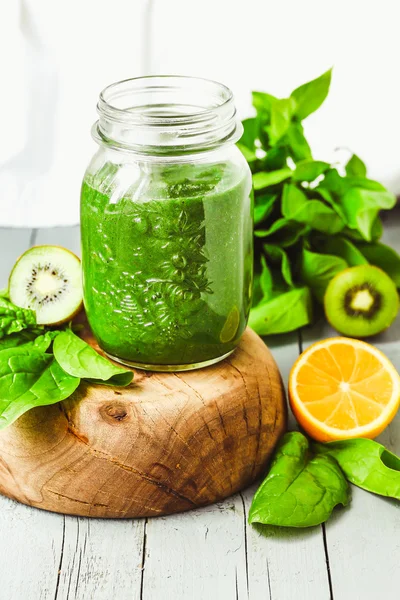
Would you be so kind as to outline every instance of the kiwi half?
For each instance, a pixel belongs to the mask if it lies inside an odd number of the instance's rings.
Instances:
[[[324,296],[324,307],[327,319],[332,326],[339,332],[347,336],[363,338],[377,334],[389,327],[397,316],[399,305],[399,299],[396,287],[392,279],[383,270],[371,265],[361,265],[343,270],[330,281]]]
[[[12,270],[9,281],[9,293],[11,301],[18,306],[35,310],[37,323],[45,325],[57,325],[69,320],[79,312],[82,307],[81,263],[79,258],[67,249],[57,246],[44,245],[31,248],[20,257]]]

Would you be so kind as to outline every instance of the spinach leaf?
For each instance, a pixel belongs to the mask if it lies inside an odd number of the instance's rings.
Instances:
[[[16,333],[10,334],[0,339],[0,352],[3,350],[23,345],[34,340],[42,332],[31,329],[27,329]]]
[[[365,178],[367,174],[367,170],[365,165],[363,161],[354,153],[346,165],[346,174],[351,177],[358,177]]]
[[[267,476],[255,494],[249,513],[249,522],[292,527],[303,527],[314,526],[324,522],[329,518],[335,506],[339,504],[347,505],[350,500],[350,489],[336,461],[329,456],[319,454],[314,456],[310,451],[307,439],[300,432],[290,432],[285,434],[276,452]]]
[[[267,335],[292,331],[310,323],[312,319],[312,305],[310,291],[306,286],[302,288],[298,288],[285,292],[266,301],[262,301],[250,310],[249,326],[260,335]]]
[[[324,253],[334,255],[340,257],[346,262],[348,266],[355,266],[364,264],[368,264],[368,261],[358,247],[353,244],[349,239],[339,236],[326,236],[326,237],[317,238],[315,242],[316,248]]]
[[[400,256],[395,250],[388,246],[381,243],[358,244],[358,249],[369,263],[379,267],[387,273],[393,280],[398,288],[400,288]]]
[[[372,440],[360,438],[314,445],[318,453],[333,457],[339,464],[345,475],[350,482],[368,491],[384,496],[400,499],[400,458],[389,451],[382,445]]]
[[[269,216],[273,209],[274,204],[277,198],[277,194],[267,194],[260,195],[256,197],[254,209],[254,224],[257,225]]]
[[[345,269],[348,265],[342,258],[332,255],[315,253],[303,248],[301,267],[301,275],[302,281],[311,288],[318,301],[322,302],[327,287],[331,279],[338,273]]]
[[[47,354],[38,350],[33,350],[30,344],[26,344],[26,348],[19,346],[3,350],[0,354],[0,429],[5,428],[17,419],[22,414],[34,407],[52,404],[56,403],[70,396],[79,385],[80,379],[67,374],[62,369],[51,354]]]
[[[36,325],[36,319],[35,312],[29,309],[24,309],[15,305],[4,296],[0,296],[0,339],[7,335],[18,332]]]
[[[53,346],[54,357],[62,368],[69,374],[75,377],[82,378],[92,382],[107,385],[127,386],[132,381],[133,373],[126,369],[115,366],[113,363],[101,356],[90,346],[70,330],[62,331],[55,339]]]
[[[293,174],[293,180],[301,182],[312,182],[325,172],[325,171],[331,167],[328,163],[320,161],[308,160],[303,160],[296,165],[296,168]]]
[[[279,246],[270,244],[264,244],[264,250],[268,258],[274,263],[279,263],[283,279],[289,287],[294,287],[291,270],[290,262],[287,254],[285,250]]]
[[[318,231],[330,234],[336,234],[344,228],[345,224],[336,212],[319,200],[309,200],[305,194],[293,184],[285,184],[282,196],[282,212],[284,217],[305,224]]]
[[[256,191],[264,189],[270,186],[275,185],[287,179],[291,176],[292,171],[289,167],[285,167],[285,168],[274,171],[266,172],[261,172],[253,174],[253,186]]]
[[[291,97],[296,101],[296,108],[295,113],[299,120],[303,120],[304,119],[319,108],[326,98],[329,91],[331,80],[332,68],[319,77],[297,88],[292,92]]]
[[[42,330],[31,329],[29,330],[24,330],[17,333],[11,334],[1,339],[0,340],[0,357],[4,356],[3,351],[14,348],[16,352],[28,353],[30,349],[42,352],[45,352],[50,346],[55,338],[61,331],[53,330],[45,332]]]

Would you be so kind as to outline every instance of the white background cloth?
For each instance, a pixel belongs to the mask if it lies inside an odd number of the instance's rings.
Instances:
[[[330,160],[335,147],[349,147],[366,160],[370,176],[380,180],[396,193],[400,193],[400,90],[397,0],[334,0],[285,0],[136,0],[0,0],[0,226],[20,226],[33,227],[75,224],[79,221],[79,193],[83,173],[95,149],[90,133],[99,91],[113,81],[149,73],[198,75],[222,81],[233,89],[241,117],[251,114],[250,90],[258,89],[282,96],[288,95],[293,88],[335,65],[331,93],[325,105],[304,123],[315,157]]]

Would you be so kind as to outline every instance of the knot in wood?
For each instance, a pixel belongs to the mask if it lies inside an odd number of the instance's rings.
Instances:
[[[127,408],[123,403],[113,403],[102,407],[100,410],[102,416],[109,420],[121,422],[122,421],[126,421],[129,415]]]

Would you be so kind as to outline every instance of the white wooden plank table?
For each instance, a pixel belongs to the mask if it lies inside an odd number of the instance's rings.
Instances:
[[[353,502],[349,508],[337,511],[327,525],[304,530],[266,528],[263,534],[247,524],[247,517],[255,486],[221,503],[179,515],[150,519],[112,521],[57,515],[24,506],[0,496],[0,600],[308,600],[371,600],[382,597],[398,598],[400,586],[400,516],[398,504],[353,488]],[[8,273],[18,255],[32,244],[59,244],[79,253],[79,227],[34,230],[0,229],[0,288],[5,286]],[[301,349],[317,339],[335,334],[323,322],[297,333],[270,338],[268,342],[286,383],[291,366]],[[374,340],[400,371],[400,318],[391,329]],[[379,439],[392,450],[400,454],[400,414]],[[400,214],[386,222],[384,238],[400,250]]]

